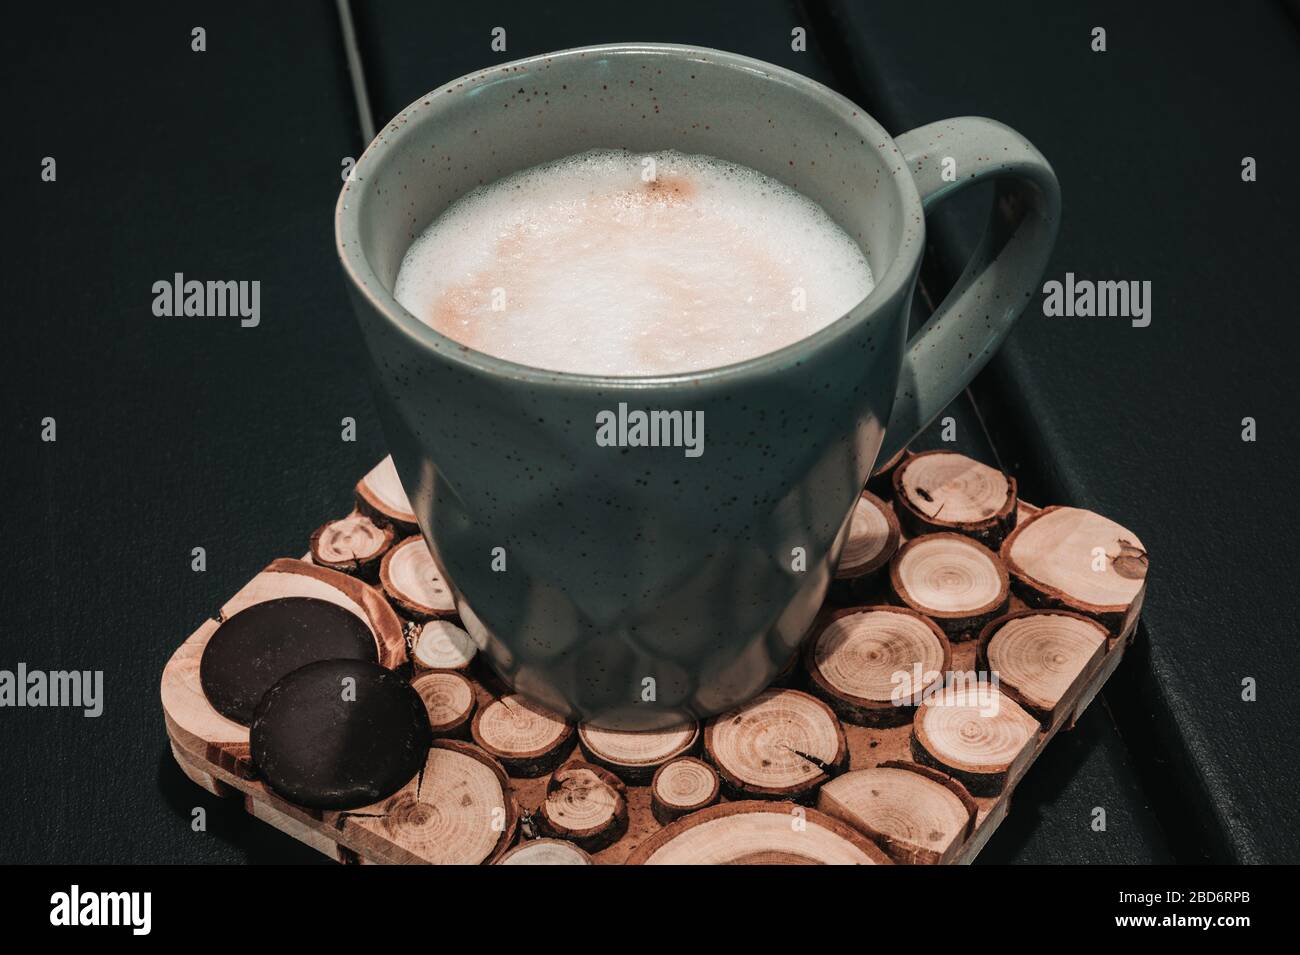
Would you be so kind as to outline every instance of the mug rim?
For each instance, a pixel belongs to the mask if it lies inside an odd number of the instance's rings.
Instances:
[[[793,364],[799,356],[828,346],[879,310],[880,304],[892,301],[909,284],[924,243],[925,221],[919,191],[894,137],[853,101],[805,75],[758,59],[703,46],[640,42],[621,42],[570,48],[502,63],[454,79],[425,94],[398,112],[367,146],[353,167],[354,180],[345,181],[335,207],[336,253],[352,286],[385,321],[414,345],[431,356],[475,372],[511,378],[539,385],[579,385],[618,390],[631,390],[684,383],[704,384],[721,383]],[[406,309],[378,277],[359,243],[359,203],[349,201],[354,185],[360,193],[366,186],[367,158],[388,151],[409,134],[422,117],[439,110],[439,95],[460,88],[470,89],[506,73],[562,59],[587,57],[594,53],[612,55],[648,54],[698,60],[756,74],[828,103],[847,126],[858,129],[864,147],[882,154],[901,201],[904,229],[892,261],[867,295],[818,331],[778,349],[725,365],[669,374],[627,376],[580,373],[546,369],[501,358],[471,348],[433,329]]]

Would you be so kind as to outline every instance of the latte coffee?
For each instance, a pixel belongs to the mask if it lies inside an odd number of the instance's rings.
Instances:
[[[401,264],[394,295],[407,310],[442,334],[477,351],[536,368],[611,376],[663,375],[719,367],[768,353],[803,339],[844,315],[872,290],[874,277],[858,245],[817,204],[778,181],[745,167],[709,157],[669,152],[642,154],[599,149],[526,170],[473,191],[447,209],[411,246]]]

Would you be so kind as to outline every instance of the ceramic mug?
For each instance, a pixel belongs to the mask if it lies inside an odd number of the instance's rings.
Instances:
[[[560,714],[616,728],[656,728],[730,709],[763,689],[797,650],[827,592],[853,506],[874,464],[904,447],[962,390],[993,353],[1037,287],[1054,242],[1059,216],[1058,183],[1047,161],[1018,133],[990,119],[963,116],[892,137],[852,102],[803,76],[763,62],[706,48],[636,43],[574,49],[497,66],[452,82],[403,109],[364,152],[337,202],[336,241],[369,353],[371,376],[388,445],[434,559],[452,587],[463,622],[495,670],[519,693]],[[743,164],[782,181],[817,202],[861,247],[877,281],[870,295],[821,331],[777,351],[724,367],[656,377],[606,377],[539,370],[479,353],[437,333],[401,307],[391,292],[406,248],[446,207],[474,188],[525,168],[594,148],[700,153]],[[948,195],[987,178],[996,180],[996,199],[986,236],[953,291],[910,341],[906,326],[925,241],[925,212]],[[704,424],[702,454],[678,447],[612,447],[596,438],[602,422],[654,410],[678,411]]]

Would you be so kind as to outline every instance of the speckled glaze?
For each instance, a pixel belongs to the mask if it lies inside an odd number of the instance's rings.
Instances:
[[[874,463],[908,443],[969,381],[998,345],[1036,287],[1054,241],[1060,207],[1056,181],[1048,164],[1019,134],[989,119],[960,117],[893,138],[851,102],[800,75],[751,59],[709,49],[649,44],[622,44],[578,49],[506,64],[450,83],[409,106],[382,131],[359,161],[336,206],[336,240],[370,356],[370,370],[390,449],[435,558],[453,586],[464,623],[500,675],[519,692],[556,711],[616,728],[663,726],[729,709],[763,689],[795,651],[825,596],[853,503]],[[607,378],[542,371],[474,352],[431,330],[396,303],[391,292],[406,247],[444,208],[468,190],[518,170],[596,147],[702,153],[748,165],[817,200],[862,247],[878,282],[871,294],[842,318],[793,346],[736,365],[669,377]],[[905,329],[925,239],[924,209],[960,187],[993,176],[999,184],[988,237],[952,295],[910,343]],[[705,453],[690,459],[678,448],[609,448],[596,445],[596,415],[624,401],[630,409],[704,411]],[[956,159],[956,182],[944,179],[942,157]],[[506,570],[493,570],[494,548],[504,548]]]

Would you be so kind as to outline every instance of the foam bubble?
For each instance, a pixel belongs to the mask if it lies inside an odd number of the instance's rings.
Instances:
[[[722,366],[773,351],[810,335],[847,312],[874,287],[870,268],[858,246],[811,199],[754,170],[710,157],[668,151],[649,154],[596,150],[526,170],[471,192],[446,210],[408,249],[399,271],[394,295],[403,306],[439,332],[471,348],[532,367],[609,376],[669,374]],[[654,161],[654,182],[642,181],[647,159]]]

